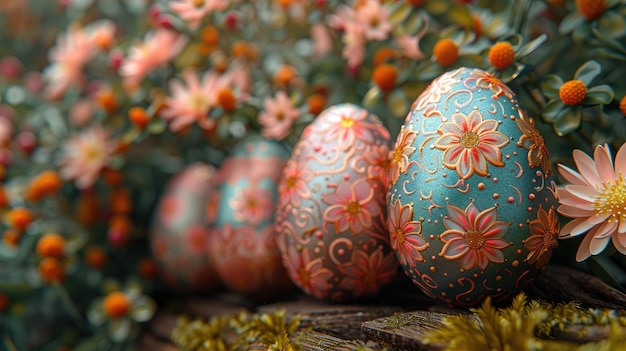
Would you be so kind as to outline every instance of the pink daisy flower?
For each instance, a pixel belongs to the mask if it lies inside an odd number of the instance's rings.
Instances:
[[[342,289],[352,291],[354,298],[374,297],[384,285],[388,284],[397,273],[398,263],[394,253],[389,253],[385,256],[382,250],[376,250],[370,255],[363,250],[355,249],[352,254],[352,259],[346,264],[340,266],[339,268],[345,275],[339,286]]]
[[[181,19],[182,19],[188,23],[189,29],[196,30],[200,25],[203,19],[210,13],[214,11],[219,11],[225,9],[230,2],[226,0],[172,0],[170,3],[170,9],[175,13],[179,15]]]
[[[310,35],[313,42],[313,51],[316,57],[320,57],[332,51],[333,45],[332,39],[329,31],[325,25],[321,23],[317,23],[312,25],[310,31]]]
[[[59,161],[60,173],[63,178],[67,180],[74,180],[77,186],[82,189],[87,188],[94,184],[100,172],[109,162],[116,149],[116,142],[111,140],[110,131],[99,125],[95,125],[85,131],[68,139],[62,147],[62,154]]]
[[[120,69],[120,73],[125,81],[125,85],[130,86],[138,84],[143,78],[154,70],[170,62],[175,56],[179,54],[188,42],[188,38],[173,31],[163,28],[159,28],[146,34],[143,42],[137,42],[131,47],[129,55],[122,63]]]
[[[51,64],[43,70],[44,78],[47,83],[44,94],[51,99],[59,98],[73,85],[78,84],[82,86],[84,80],[83,69],[84,65],[89,61],[93,54],[94,46],[88,35],[82,30],[76,29],[71,29],[58,36],[56,45],[50,49],[48,57]]]
[[[577,261],[582,261],[593,255],[601,253],[611,240],[619,252],[626,255],[626,146],[622,145],[616,155],[614,164],[609,146],[595,146],[593,158],[579,150],[573,150],[573,159],[579,172],[561,164],[557,165],[559,173],[571,184],[558,188],[559,206],[557,210],[559,214],[573,219],[562,227],[559,235],[561,239],[574,237],[585,233],[576,256]]]
[[[393,28],[393,26],[389,20],[389,10],[377,0],[367,0],[355,10],[355,15],[359,22],[363,27],[363,34],[366,40],[378,40],[378,41],[387,39]]]
[[[209,117],[209,113],[216,103],[216,96],[220,88],[218,75],[214,72],[207,72],[203,77],[201,83],[193,69],[187,69],[182,74],[184,83],[179,80],[175,79],[170,82],[170,89],[173,95],[167,98],[166,103],[167,107],[160,113],[161,117],[170,123],[169,126],[172,131],[177,132],[196,122],[204,129],[209,130],[213,129],[215,125],[215,121]]]
[[[445,244],[441,250],[440,255],[450,260],[458,260],[462,268],[467,270],[477,267],[484,270],[490,262],[495,263],[503,263],[505,259],[502,250],[512,244],[503,238],[511,223],[497,220],[497,208],[493,207],[481,212],[472,201],[464,210],[448,204],[448,215],[444,219],[445,232],[441,234],[440,238]]]
[[[414,268],[417,262],[421,262],[425,260],[421,252],[430,246],[426,241],[422,234],[422,225],[421,221],[413,221],[413,208],[410,204],[402,205],[398,199],[388,209],[389,215],[387,221],[387,228],[390,234],[390,242],[391,246],[398,256],[400,263]]]
[[[509,138],[504,134],[497,131],[499,123],[494,120],[484,120],[481,113],[475,110],[466,115],[459,113],[453,114],[449,121],[443,124],[438,131],[441,135],[434,145],[437,149],[444,150],[443,163],[445,167],[455,170],[462,179],[467,179],[475,173],[484,176],[488,174],[488,163],[499,167],[503,167],[501,148],[508,144]]]
[[[331,280],[335,274],[331,270],[324,268],[322,258],[318,258],[312,259],[309,249],[304,249],[300,252],[296,249],[295,245],[290,245],[287,250],[287,254],[283,254],[283,263],[292,281],[307,294],[320,299],[328,296],[328,292],[331,287]]]
[[[375,193],[369,182],[365,179],[359,179],[352,184],[346,181],[340,182],[336,188],[335,192],[324,196],[323,201],[329,206],[324,213],[324,220],[329,223],[333,223],[337,232],[344,232],[348,230],[355,234],[359,233],[365,228],[370,228],[372,225],[372,217],[380,214],[380,206],[374,199]]]
[[[307,183],[312,177],[312,173],[305,163],[298,163],[292,160],[289,160],[285,169],[284,170],[282,180],[279,184],[278,191],[282,204],[290,204],[295,207],[299,207],[301,203],[301,199],[307,199],[311,195]]]
[[[528,238],[523,240],[523,244],[529,252],[525,261],[531,264],[535,264],[536,268],[540,268],[549,262],[553,249],[558,246],[557,238],[560,228],[559,220],[553,206],[546,212],[541,205],[537,213],[537,218],[530,221],[529,226],[531,234]]]
[[[264,109],[257,118],[263,127],[262,134],[267,138],[277,140],[282,140],[287,137],[295,120],[300,116],[300,112],[297,108],[293,106],[287,95],[284,91],[279,91],[274,99],[267,97],[264,101]]]
[[[270,218],[271,218],[275,206],[272,200],[272,196],[270,192],[253,186],[242,189],[237,194],[230,202],[234,218],[238,221],[247,223],[254,226]]]

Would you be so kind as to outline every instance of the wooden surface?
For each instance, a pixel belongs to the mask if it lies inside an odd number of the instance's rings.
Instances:
[[[171,351],[177,350],[170,340],[170,335],[180,314],[207,319],[212,316],[233,315],[243,311],[265,313],[284,309],[288,318],[298,315],[304,330],[294,336],[304,351],[355,350],[365,345],[374,350],[385,348],[392,350],[423,350],[434,351],[442,349],[443,344],[424,345],[419,341],[427,331],[438,327],[445,316],[450,313],[467,313],[467,310],[452,309],[430,300],[406,279],[400,279],[381,293],[380,297],[374,301],[351,304],[335,304],[319,301],[299,293],[282,297],[277,301],[269,303],[253,302],[236,294],[223,292],[203,297],[177,298],[162,304],[154,319],[147,324],[140,340],[140,351],[158,350]],[[549,265],[532,288],[526,291],[529,296],[555,302],[577,301],[585,307],[626,310],[626,295],[588,274],[562,266]],[[558,337],[572,340],[580,334],[576,326],[572,326]],[[607,329],[600,328],[587,340],[596,340],[606,337]]]

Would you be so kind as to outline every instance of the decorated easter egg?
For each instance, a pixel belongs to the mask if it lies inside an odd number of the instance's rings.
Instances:
[[[218,177],[221,184],[220,198],[215,225],[210,241],[210,254],[215,259],[217,272],[226,287],[233,291],[259,299],[270,299],[292,287],[282,264],[275,237],[274,219],[277,197],[277,183],[290,153],[284,144],[255,135],[247,138],[237,144],[233,151],[219,167]]]
[[[362,108],[351,104],[341,104],[329,108],[321,113],[305,130],[295,147],[284,171],[279,186],[279,202],[276,214],[278,237],[277,241],[282,254],[283,262],[292,281],[307,294],[320,299],[336,301],[346,301],[374,297],[398,272],[397,260],[389,245],[389,239],[385,224],[385,201],[390,145],[390,135],[378,118]]]
[[[460,68],[443,74],[433,81],[414,103],[398,136],[391,159],[388,201],[388,226],[392,246],[406,274],[426,294],[452,305],[461,306],[476,305],[489,296],[494,301],[506,300],[532,282],[548,261],[557,242],[559,224],[556,211],[557,201],[556,187],[547,149],[532,117],[527,114],[510,88],[488,72],[477,69]]]
[[[196,163],[186,167],[170,179],[156,208],[150,234],[150,246],[161,277],[165,284],[174,290],[199,292],[211,290],[217,286],[219,281],[214,265],[207,252],[209,230],[215,212],[209,206],[219,194],[216,184],[217,171],[213,166],[201,163]]]

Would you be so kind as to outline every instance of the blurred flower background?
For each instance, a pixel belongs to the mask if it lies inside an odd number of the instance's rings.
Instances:
[[[483,84],[496,84],[493,76],[508,84],[543,135],[553,164],[562,164],[558,181],[591,188],[602,195],[591,201],[574,187],[564,192],[573,200],[596,209],[609,200],[616,222],[609,227],[596,228],[591,209],[577,211],[573,202],[565,204],[561,214],[585,226],[567,225],[560,241],[552,261],[575,263],[621,289],[626,283],[626,194],[624,176],[625,148],[612,166],[613,157],[626,139],[626,0],[553,0],[491,1],[469,0],[253,0],[3,0],[0,5],[0,205],[3,217],[0,236],[0,337],[6,349],[43,350],[95,345],[132,345],[136,323],[148,320],[156,307],[150,296],[164,294],[147,240],[154,209],[168,179],[187,165],[200,161],[218,167],[239,139],[256,132],[292,148],[307,125],[327,106],[347,102],[358,104],[380,117],[395,139],[412,104],[434,77],[460,66],[483,68],[492,75],[480,78]],[[543,150],[536,150],[535,158],[540,162]]]

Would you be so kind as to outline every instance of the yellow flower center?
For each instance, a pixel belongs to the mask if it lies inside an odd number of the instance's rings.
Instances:
[[[497,69],[501,70],[511,65],[514,59],[515,53],[513,48],[511,44],[507,42],[498,42],[492,46],[488,54],[488,58],[491,64]]]
[[[90,146],[86,146],[83,152],[83,157],[85,161],[89,161],[97,159],[101,157],[102,153],[101,149],[95,145],[88,145]]]
[[[576,105],[582,102],[586,98],[587,89],[584,83],[579,80],[571,80],[564,83],[559,90],[559,96],[561,100],[565,105],[572,106]]]
[[[195,94],[191,97],[190,101],[191,105],[194,110],[201,110],[205,108],[206,104],[206,100],[204,96],[200,94]]]
[[[197,8],[199,8],[205,5],[205,0],[193,0],[193,5]]]
[[[351,128],[354,124],[354,120],[351,118],[344,116],[343,115],[341,122],[341,126],[345,128]]]
[[[608,213],[610,216],[608,219],[609,222],[615,221],[619,222],[622,221],[626,221],[626,182],[622,173],[614,182],[603,183],[602,188],[599,192],[599,194],[594,203],[594,209],[600,214],[604,214]]]
[[[303,267],[302,267],[298,269],[298,274],[303,285],[308,285],[311,279],[311,276],[307,269]]]
[[[468,231],[464,234],[464,238],[468,247],[472,249],[479,249],[483,247],[485,239],[482,233],[483,232],[471,230],[469,231]]]
[[[396,236],[398,244],[398,246],[400,246],[404,244],[405,240],[404,233],[402,229],[401,228],[397,228],[396,231]]]
[[[480,139],[478,135],[474,132],[470,131],[463,134],[461,138],[460,143],[464,148],[472,148],[476,147],[479,143]]]
[[[346,211],[347,212],[351,215],[356,215],[360,213],[361,211],[361,206],[358,201],[353,201],[348,203]]]
[[[294,188],[297,180],[296,177],[291,176],[293,177],[288,177],[286,181],[286,186],[289,188]]]

